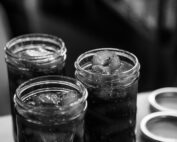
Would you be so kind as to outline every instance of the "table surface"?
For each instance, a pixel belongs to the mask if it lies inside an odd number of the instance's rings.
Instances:
[[[149,93],[140,93],[138,94],[137,105],[138,109],[137,114],[137,140],[135,141],[139,142],[143,142],[143,140],[141,140],[140,135],[140,131],[139,126],[141,121],[143,117],[147,115],[149,112],[150,114],[149,107],[148,100],[147,100]],[[4,116],[0,117],[0,141],[5,142],[13,142],[12,127],[11,116],[9,115]]]

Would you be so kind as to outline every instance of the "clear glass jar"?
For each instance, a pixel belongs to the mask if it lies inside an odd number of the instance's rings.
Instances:
[[[67,50],[65,46],[65,43],[59,38],[51,35],[43,34],[28,34],[26,35],[22,35],[14,38],[8,42],[7,43],[4,50],[5,50],[5,58],[7,65],[8,76],[10,93],[10,101],[12,117],[14,118],[14,106],[13,99],[16,88],[22,83],[32,78],[45,75],[55,75],[64,74],[65,66],[66,54]],[[13,124],[15,123],[13,120]],[[15,129],[14,132],[16,131]]]
[[[50,75],[52,76],[47,76],[39,77],[32,79],[20,85],[17,89],[14,97],[15,107],[15,115],[17,131],[17,142],[24,142],[26,141],[31,142],[58,142],[62,141],[63,142],[82,141],[84,134],[84,115],[86,111],[87,107],[87,101],[86,101],[88,93],[86,88],[79,81],[69,77],[61,76],[56,76]]]
[[[137,106],[136,105],[137,100],[138,82],[140,65],[136,56],[131,53],[130,52],[114,48],[100,48],[98,49],[90,50],[80,55],[75,62],[75,67],[76,69],[75,74],[76,78],[84,84],[88,90],[89,95],[88,100],[88,112],[86,116],[86,121],[87,139],[93,142],[100,141],[113,141],[135,142],[135,131]],[[97,54],[104,51],[114,54],[119,57],[120,61],[120,66],[117,72],[110,74],[103,74],[99,72],[94,72],[92,69],[93,57]]]

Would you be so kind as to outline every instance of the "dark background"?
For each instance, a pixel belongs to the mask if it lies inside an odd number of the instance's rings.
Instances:
[[[13,0],[0,0],[0,23],[1,33],[0,39],[1,57],[0,80],[1,88],[0,93],[2,104],[8,104],[7,94],[8,90],[8,86],[6,68],[4,58],[3,47],[7,41],[16,36],[29,33],[43,33],[52,34],[61,38],[65,41],[68,50],[67,55],[67,76],[73,76],[74,72],[74,62],[79,55],[84,52],[91,49],[105,47],[112,47],[127,50],[135,54],[139,59],[141,66],[141,75],[139,83],[139,92],[150,91],[161,87],[172,86],[176,86],[177,68],[176,59],[177,61],[176,40],[177,35],[176,28],[176,0],[95,0],[19,0],[17,1]]]

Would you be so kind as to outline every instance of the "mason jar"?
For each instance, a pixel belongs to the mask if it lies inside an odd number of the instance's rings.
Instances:
[[[136,122],[137,102],[138,82],[140,65],[137,57],[133,54],[127,51],[119,49],[113,48],[100,48],[88,51],[80,55],[75,62],[75,77],[79,80],[85,85],[88,90],[89,97],[88,98],[88,110],[85,118],[86,130],[86,141],[99,142],[97,141],[108,142],[108,141],[115,142],[119,141],[130,142],[135,142],[135,128]],[[108,72],[112,69],[114,69],[114,72]]]
[[[84,134],[84,115],[86,111],[87,107],[87,89],[83,86],[81,82],[70,77],[62,76],[48,75],[50,76],[44,76],[31,79],[27,81],[20,85],[17,89],[14,97],[15,107],[15,114],[17,133],[17,141],[20,142],[72,142],[78,141],[82,142]]]
[[[27,80],[38,76],[49,75],[63,75],[65,71],[65,66],[66,54],[67,50],[65,46],[65,44],[62,39],[59,38],[52,35],[42,34],[25,34],[27,35],[22,35],[14,38],[9,41],[6,45],[4,51],[5,49],[5,59],[7,64],[8,78],[10,93],[10,102],[11,108],[12,118],[14,118],[14,106],[13,99],[16,88],[22,83]]]

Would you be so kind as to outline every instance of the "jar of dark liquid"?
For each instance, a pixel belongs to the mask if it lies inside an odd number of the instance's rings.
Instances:
[[[122,50],[113,48],[101,48],[85,52],[78,57],[75,63],[75,67],[76,69],[75,74],[76,78],[82,82],[87,88],[89,93],[88,102],[88,108],[87,113],[85,118],[86,130],[86,141],[93,142],[135,142],[135,134],[136,116],[137,108],[136,104],[137,100],[138,82],[140,65],[136,56],[131,53],[127,51]]]
[[[38,77],[30,80],[20,85],[17,90],[15,94],[14,100],[15,104],[15,112],[17,132],[17,141],[20,142],[82,142],[84,134],[84,115],[87,107],[87,103],[86,99],[88,94],[86,88],[78,81],[74,79],[68,77],[62,76],[45,76],[41,77]]]
[[[38,76],[49,75],[57,75],[61,74],[63,75],[65,71],[64,71],[66,56],[66,50],[67,52],[64,42],[59,38],[51,35],[41,34],[26,34],[28,35],[24,35],[17,37],[16,37],[8,42],[5,47],[5,51],[6,55],[5,58],[7,65],[9,83],[11,111],[13,120],[13,126],[14,124],[15,125],[14,114],[14,106],[13,99],[16,88],[22,83],[27,80]],[[14,136],[16,135],[16,130],[14,126],[15,135]]]

